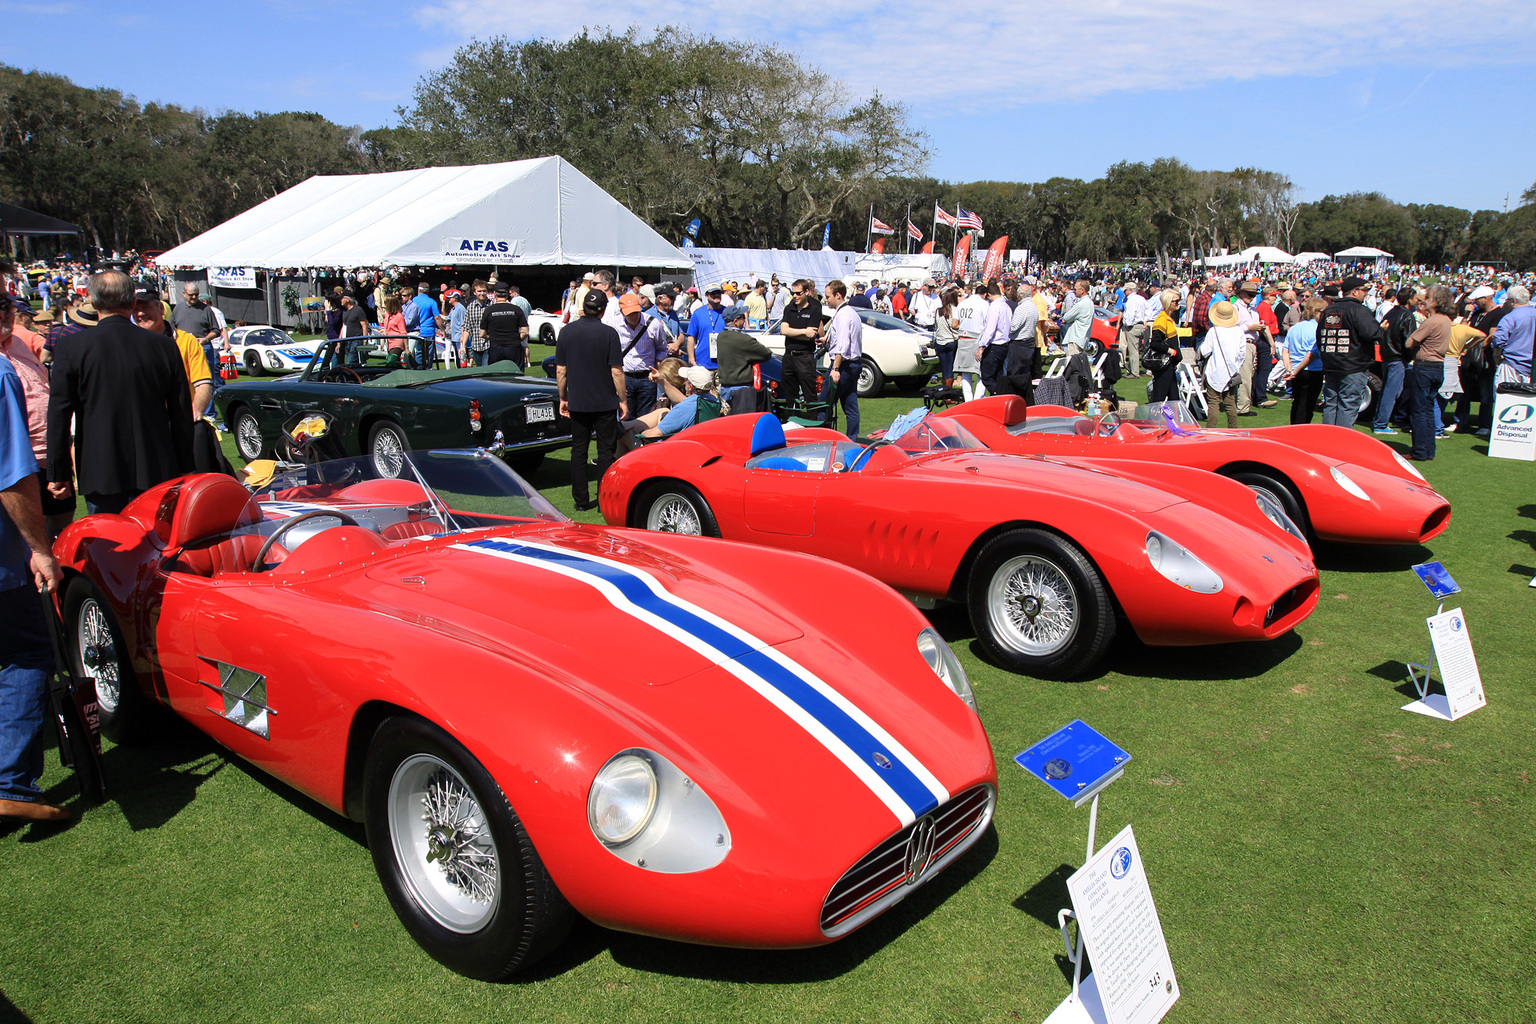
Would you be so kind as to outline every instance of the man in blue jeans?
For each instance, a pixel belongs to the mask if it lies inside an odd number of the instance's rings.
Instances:
[[[31,449],[21,382],[8,358],[0,354],[0,624],[0,727],[0,817],[39,821],[58,821],[71,817],[66,809],[46,803],[37,784],[44,769],[43,742],[48,676],[53,667],[52,647],[37,590],[51,593],[63,578],[50,549],[41,506],[36,460]]]
[[[417,368],[425,369],[432,368],[435,362],[436,338],[436,318],[441,314],[438,304],[429,293],[429,285],[425,282],[420,282],[417,287],[418,293],[412,301],[418,307],[420,319],[417,328],[420,337],[416,358]]]

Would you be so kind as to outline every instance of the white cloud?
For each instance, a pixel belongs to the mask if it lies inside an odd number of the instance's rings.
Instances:
[[[699,34],[777,43],[848,82],[859,95],[875,89],[924,111],[947,107],[970,111],[1036,102],[1067,102],[1121,92],[1194,88],[1227,81],[1364,71],[1383,64],[1438,68],[1528,60],[1527,41],[1536,25],[1536,5],[1498,0],[1462,0],[1452,7],[1435,0],[1401,0],[1386,12],[1368,5],[1352,8],[1332,0],[1301,0],[1285,5],[1243,6],[1226,0],[1060,0],[1031,6],[961,5],[923,0],[891,0],[876,7],[846,7],[805,0],[783,0],[770,6],[772,23],[722,0],[612,2],[574,17],[572,6],[544,2],[509,5],[502,0],[437,0],[417,10],[418,22],[462,37],[568,38],[585,26],[648,30],[664,24],[685,25]]]

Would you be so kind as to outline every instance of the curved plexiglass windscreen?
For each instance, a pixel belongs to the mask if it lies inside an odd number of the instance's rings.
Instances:
[[[942,451],[986,448],[984,444],[959,423],[946,417],[927,417],[906,429],[897,437],[887,439],[910,455]]]
[[[416,451],[333,460],[283,471],[255,492],[259,503],[287,503],[295,508],[338,507],[378,531],[399,524],[432,521],[433,531],[445,533],[531,520],[563,522],[568,519],[493,453],[477,449]]]
[[[1163,402],[1141,404],[1124,420],[1142,429],[1162,430],[1167,429],[1179,432],[1198,430],[1202,425],[1193,416],[1183,401],[1165,401]]]

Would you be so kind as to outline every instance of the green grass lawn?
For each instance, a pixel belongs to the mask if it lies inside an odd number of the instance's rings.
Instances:
[[[1270,643],[1159,651],[1122,640],[1100,677],[1065,684],[1012,676],[979,661],[963,610],[932,613],[972,676],[1002,775],[995,834],[897,909],[845,940],[815,951],[764,953],[691,947],[579,925],[569,942],[525,979],[500,986],[469,981],[443,970],[410,942],[377,883],[360,829],[222,754],[189,730],[154,748],[108,751],[112,798],[63,831],[9,825],[0,830],[0,1021],[466,1021],[1041,1021],[1069,991],[1054,913],[1067,902],[1064,878],[1081,860],[1088,819],[1012,764],[1011,756],[1072,719],[1082,717],[1135,755],[1127,774],[1103,795],[1099,840],[1133,823],[1184,996],[1168,1019],[1195,1022],[1529,1021],[1536,1017],[1536,876],[1530,755],[1536,723],[1533,556],[1536,539],[1536,465],[1486,459],[1484,440],[1453,436],[1424,472],[1454,504],[1453,525],[1427,549],[1321,550],[1322,604],[1295,634]],[[1424,660],[1432,600],[1407,567],[1435,556],[1458,578],[1490,705],[1453,724],[1408,714],[1403,659]],[[565,455],[547,458],[533,480],[567,514],[572,511]],[[890,391],[862,407],[869,430],[915,403]],[[50,752],[49,795],[69,800],[73,785]],[[1289,413],[1285,403],[1245,423],[1278,425]]]

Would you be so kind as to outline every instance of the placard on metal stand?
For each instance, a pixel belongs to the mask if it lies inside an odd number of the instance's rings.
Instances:
[[[1419,697],[1401,709],[1432,717],[1452,721],[1486,704],[1463,614],[1459,607],[1447,613],[1444,606],[1447,598],[1462,591],[1441,563],[1435,561],[1413,566],[1413,570],[1438,602],[1436,614],[1427,620],[1431,641],[1431,656],[1426,663],[1407,663],[1408,678]],[[1438,661],[1446,694],[1429,694],[1429,688]],[[1448,654],[1442,652],[1442,646],[1447,648]]]
[[[1078,807],[1090,802],[1090,812],[1084,864],[1088,863],[1094,854],[1099,796],[1106,787],[1123,776],[1125,767],[1132,759],[1131,755],[1078,719],[1015,756],[1015,762]],[[1103,1022],[1104,1014],[1096,983],[1090,974],[1085,987],[1082,975],[1084,944],[1080,928],[1074,942],[1069,926],[1076,916],[1071,908],[1062,908],[1056,915],[1068,959],[1074,966],[1071,994],[1046,1022],[1090,1021]]]

